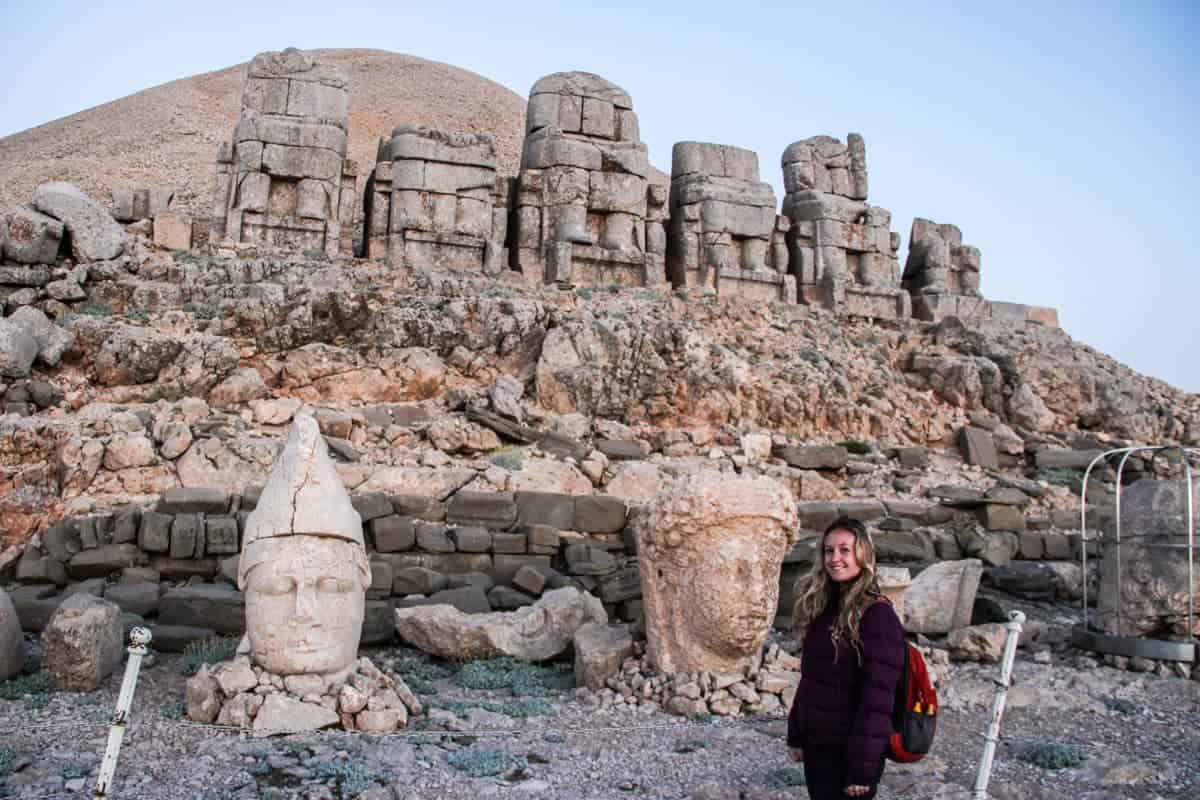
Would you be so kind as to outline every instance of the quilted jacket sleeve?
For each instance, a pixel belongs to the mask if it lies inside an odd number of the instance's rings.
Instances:
[[[803,720],[803,707],[801,692],[798,686],[788,717],[787,732],[787,745],[791,748],[801,748],[805,746],[803,733],[804,729]]]
[[[866,611],[860,627],[863,662],[859,675],[858,700],[853,724],[847,744],[848,784],[872,786],[879,781],[882,761],[890,732],[895,689],[903,666],[904,630],[890,603],[878,602]]]

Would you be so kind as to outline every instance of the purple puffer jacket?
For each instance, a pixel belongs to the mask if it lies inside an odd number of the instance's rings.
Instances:
[[[862,658],[847,642],[841,642],[835,651],[831,636],[835,602],[809,626],[803,644],[801,678],[789,716],[787,742],[790,747],[802,748],[808,745],[845,747],[848,761],[847,783],[871,786],[878,782],[884,753],[891,730],[891,718],[895,688],[903,666],[904,628],[888,602],[876,602],[864,613],[860,628]]]

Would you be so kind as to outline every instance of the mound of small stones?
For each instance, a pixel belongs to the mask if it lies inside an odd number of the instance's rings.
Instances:
[[[247,728],[263,735],[304,731],[336,726],[346,730],[385,733],[407,727],[410,716],[422,714],[422,704],[400,677],[380,670],[367,658],[360,658],[350,673],[333,681],[318,675],[276,675],[251,664],[249,656],[240,656],[232,660],[201,668],[186,684],[186,714],[191,721]]]
[[[660,709],[673,714],[691,717],[706,714],[725,716],[783,713],[789,708],[799,680],[800,660],[772,642],[761,654],[761,659],[754,662],[743,672],[700,672],[663,674],[653,671],[645,654],[625,659],[619,674],[609,677],[604,688],[596,692],[577,688],[577,698],[599,710],[626,709],[648,714]]]

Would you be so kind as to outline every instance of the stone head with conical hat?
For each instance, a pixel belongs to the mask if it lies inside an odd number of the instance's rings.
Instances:
[[[370,571],[363,542],[361,521],[332,462],[314,418],[304,415],[296,417],[283,449],[272,468],[256,507],[247,520],[237,582],[245,594],[247,634],[253,662],[278,675],[335,673],[352,665],[356,658],[365,608],[365,592],[370,583]]]

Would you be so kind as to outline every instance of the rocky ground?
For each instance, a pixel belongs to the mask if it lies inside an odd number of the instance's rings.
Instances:
[[[187,656],[157,654],[142,673],[112,795],[118,798],[338,798],[443,800],[472,797],[587,798],[690,798],[694,800],[741,800],[804,797],[800,770],[787,762],[782,715],[687,720],[661,713],[604,707],[597,695],[571,689],[570,664],[534,668],[512,687],[470,688],[501,683],[485,661],[472,667],[432,660],[414,650],[394,647],[365,651],[377,663],[405,676],[427,708],[404,733],[382,736],[332,732],[257,739],[229,730],[190,723],[181,717]],[[1194,798],[1200,790],[1200,682],[1111,669],[1078,651],[1059,645],[1020,650],[989,791],[995,798]],[[39,692],[0,701],[0,797],[29,798],[77,797],[92,792],[121,680],[118,674],[92,694]],[[943,706],[935,752],[919,765],[889,765],[880,798],[967,798],[981,756],[998,664],[953,663],[940,669],[939,685]],[[1051,770],[1029,762],[1033,748],[1045,759],[1084,758],[1077,766]],[[1070,611],[1026,608],[1040,616],[1055,641],[1055,619],[1068,620]]]

